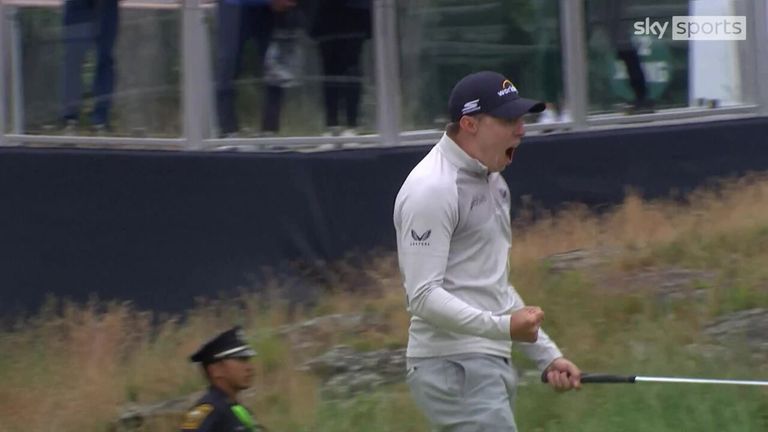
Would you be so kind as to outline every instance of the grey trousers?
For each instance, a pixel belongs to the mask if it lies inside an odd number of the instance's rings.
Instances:
[[[427,417],[435,432],[517,432],[513,412],[517,378],[517,374],[506,358],[483,354],[462,354],[442,357],[416,358],[407,358],[407,382],[415,403]]]

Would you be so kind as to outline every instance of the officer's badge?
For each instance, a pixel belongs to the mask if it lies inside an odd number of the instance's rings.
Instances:
[[[194,430],[198,429],[200,425],[210,413],[215,408],[210,404],[201,404],[191,409],[185,416],[180,429],[185,429]]]

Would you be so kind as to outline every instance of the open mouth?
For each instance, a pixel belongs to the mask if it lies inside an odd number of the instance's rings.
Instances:
[[[509,147],[505,152],[506,156],[508,161],[511,161],[513,157],[513,155],[515,151],[515,147]]]

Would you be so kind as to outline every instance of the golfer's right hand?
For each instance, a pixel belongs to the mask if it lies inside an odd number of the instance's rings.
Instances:
[[[512,312],[510,318],[510,336],[513,341],[533,343],[537,341],[539,329],[543,320],[544,313],[539,307],[533,306],[526,306]]]

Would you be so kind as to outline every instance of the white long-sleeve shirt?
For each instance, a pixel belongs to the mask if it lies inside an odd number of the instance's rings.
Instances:
[[[509,357],[512,343],[509,328],[511,312],[524,306],[522,299],[508,281],[508,255],[511,244],[510,199],[508,186],[500,173],[489,173],[485,166],[465,153],[452,139],[445,135],[410,173],[401,188],[395,202],[394,217],[400,270],[404,280],[408,310],[411,315],[407,357],[428,357],[467,353],[482,353]],[[562,355],[557,347],[541,329],[536,343],[520,343],[520,349],[542,369]]]

